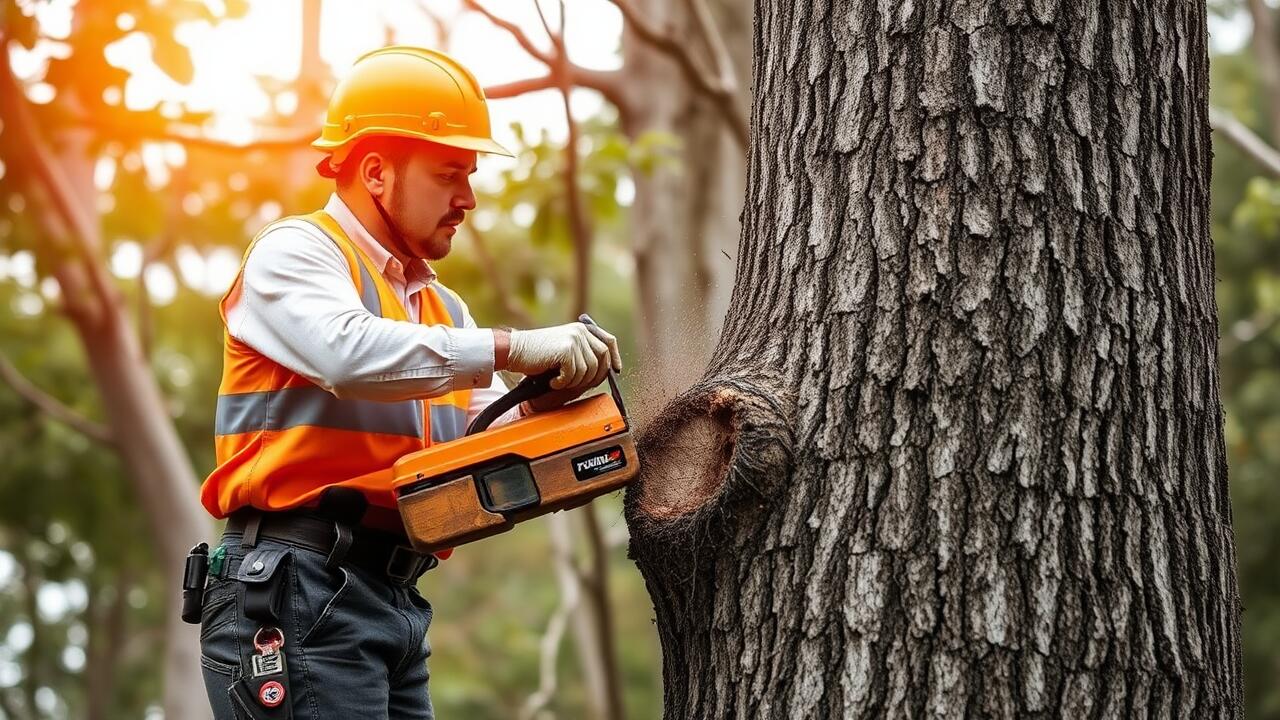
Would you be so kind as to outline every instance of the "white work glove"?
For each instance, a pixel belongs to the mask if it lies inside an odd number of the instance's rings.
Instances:
[[[609,350],[609,356],[608,361],[614,372],[620,373],[622,370],[622,363],[616,337],[609,333],[599,326],[594,324],[587,326],[589,331],[608,346]]]
[[[526,413],[550,410],[561,406],[601,383],[611,367],[616,371],[621,371],[622,366],[616,338],[598,326],[576,322],[560,326],[527,331],[512,331],[508,359],[508,369],[528,375],[533,375],[558,366],[561,372],[551,383],[552,391],[525,403]]]
[[[616,342],[610,334],[599,331],[613,343],[613,348],[580,322],[531,330],[511,330],[508,364],[510,370],[530,376],[552,369],[558,369],[559,373],[550,383],[554,390],[588,389],[597,385],[605,378],[616,351]]]

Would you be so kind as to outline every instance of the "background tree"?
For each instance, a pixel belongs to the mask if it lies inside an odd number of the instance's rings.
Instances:
[[[1217,375],[1217,328],[1209,218],[1208,56],[1204,7],[1191,4],[1017,2],[789,4],[756,2],[753,129],[738,280],[719,346],[702,382],[676,400],[646,432],[646,476],[628,498],[633,550],[654,600],[663,648],[666,717],[1057,716],[1237,716],[1241,697],[1239,606]]]
[[[120,107],[127,72],[101,62],[108,45],[141,33],[153,44],[153,60],[181,83],[194,71],[175,30],[180,23],[217,21],[201,3],[137,7],[125,2],[72,6],[68,31],[36,21],[37,6],[6,3],[4,75],[11,78],[4,115],[2,190],[5,298],[14,312],[3,350],[14,360],[0,365],[9,388],[6,444],[13,452],[4,489],[14,495],[2,540],[20,566],[1,573],[21,600],[2,614],[12,640],[0,654],[0,710],[16,718],[55,715],[78,709],[135,717],[167,688],[166,714],[177,717],[197,717],[203,704],[193,628],[178,624],[169,607],[185,547],[212,534],[196,504],[197,472],[211,467],[212,400],[218,377],[220,332],[212,304],[222,289],[203,286],[201,272],[235,261],[253,232],[272,217],[317,206],[328,193],[313,174],[314,154],[307,148],[330,78],[318,55],[320,2],[303,2],[300,78],[289,86],[262,79],[268,94],[295,96],[296,111],[267,118],[252,145],[232,146],[203,135],[204,116],[168,105],[141,112]],[[488,225],[493,252],[528,261],[503,265],[511,295],[498,298],[531,323],[557,321],[568,311],[547,300],[572,295],[576,273],[562,266],[562,248],[571,252],[558,159],[569,154],[543,137],[520,147],[525,161],[504,179],[509,193],[486,197],[486,207],[516,212]],[[620,218],[617,189],[630,162],[652,163],[598,122],[584,127],[580,140],[597,151],[576,168],[584,205],[602,232],[590,272],[612,289],[592,304],[595,315],[611,327],[623,328],[630,310],[613,247]],[[129,427],[128,445],[153,448],[175,434],[182,440],[185,469],[105,463],[100,454],[121,449],[113,427]],[[137,383],[158,380],[161,392],[148,395],[111,381],[99,400],[82,391],[86,368],[96,363],[126,369]],[[444,270],[461,288],[493,273],[479,242],[476,255],[458,252]],[[18,44],[54,55],[48,65],[19,80],[7,71]],[[83,298],[86,312],[112,315],[102,326],[52,323],[55,312],[70,315],[67,298]],[[514,662],[502,692],[519,697],[536,685],[525,670],[538,668],[536,651],[529,662]],[[505,645],[511,634],[486,635],[478,618],[466,645],[520,658]],[[477,707],[470,697],[441,694],[441,711],[471,702],[470,716],[510,717],[509,703]],[[116,344],[83,339],[80,358],[62,333],[87,328],[112,334]],[[631,643],[622,661],[630,673],[651,664],[642,643]],[[157,621],[182,639],[169,645],[186,658],[160,656]],[[480,298],[472,308],[489,322],[510,321]],[[601,530],[602,543],[619,548],[616,517]],[[121,413],[145,413],[145,422],[94,422],[95,417],[118,418]],[[568,681],[560,704],[575,708],[577,683]],[[157,285],[178,285],[177,297],[152,297]],[[490,594],[497,579],[480,577],[475,594]],[[80,464],[50,462],[55,452],[84,458]],[[85,469],[98,483],[90,494],[81,487]],[[644,681],[628,695],[643,709]],[[57,177],[69,167],[75,171],[75,188]],[[546,616],[554,602],[521,608]],[[34,477],[49,491],[34,493],[25,485]],[[494,557],[520,556],[494,543]],[[70,512],[62,506],[71,498],[84,506]],[[232,2],[225,10],[233,17],[245,8]],[[486,659],[470,672],[491,672]],[[157,483],[172,493],[156,498]],[[64,285],[57,272],[71,267]]]
[[[144,508],[145,527],[170,600],[177,597],[184,550],[208,535],[212,525],[196,501],[196,476],[178,436],[121,293],[108,276],[102,261],[106,250],[94,181],[99,148],[112,136],[137,138],[136,131],[162,133],[171,120],[159,111],[135,112],[122,108],[124,72],[100,62],[107,45],[137,27],[151,36],[156,63],[180,83],[190,79],[192,68],[188,50],[172,37],[175,22],[201,16],[212,22],[217,19],[202,3],[180,2],[161,7],[108,2],[76,5],[65,41],[78,51],[50,61],[43,79],[55,93],[45,105],[32,105],[11,69],[10,40],[32,47],[41,39],[42,28],[16,5],[7,2],[0,42],[0,118],[5,123],[4,154],[14,165],[4,184],[23,187],[8,209],[20,215],[29,201],[33,211],[22,216],[29,230],[47,240],[32,246],[40,274],[52,281],[64,316],[70,321],[83,347],[87,370],[102,399],[100,408],[107,421],[100,439],[108,442],[128,470],[135,501]],[[204,713],[194,627],[186,626],[172,613],[166,613],[164,706],[172,717],[197,717]]]

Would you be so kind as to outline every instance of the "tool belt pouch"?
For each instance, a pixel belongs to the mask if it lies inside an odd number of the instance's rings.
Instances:
[[[243,716],[255,720],[292,719],[292,703],[284,647],[266,656],[259,650],[251,657],[243,675],[228,691],[234,705]],[[288,549],[259,547],[250,551],[244,558],[235,576],[244,586],[244,615],[260,628],[279,628],[281,624],[281,613],[289,579],[287,564],[293,552]]]
[[[274,626],[279,625],[288,576],[285,570],[291,551],[287,549],[260,547],[252,550],[244,558],[235,577],[244,585],[244,612],[245,616],[259,625]]]

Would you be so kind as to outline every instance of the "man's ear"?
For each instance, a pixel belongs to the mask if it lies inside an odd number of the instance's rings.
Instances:
[[[366,189],[372,194],[379,197],[386,191],[387,173],[390,167],[381,154],[375,151],[365,154],[360,163],[360,178]]]

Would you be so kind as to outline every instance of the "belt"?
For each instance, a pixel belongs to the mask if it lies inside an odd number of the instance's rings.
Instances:
[[[327,556],[326,567],[333,569],[339,564],[348,564],[401,586],[413,584],[422,574],[436,566],[438,560],[434,555],[418,553],[410,547],[406,537],[361,526],[350,526],[311,512],[293,510],[289,511],[267,512],[247,508],[231,513],[224,533],[241,535],[249,546],[264,538],[315,551]]]

